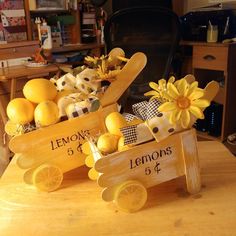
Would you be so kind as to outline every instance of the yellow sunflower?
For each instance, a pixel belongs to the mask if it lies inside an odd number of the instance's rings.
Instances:
[[[89,64],[90,64],[96,67],[101,63],[101,61],[105,60],[105,59],[108,57],[103,55],[99,57],[93,56],[95,57],[87,56],[85,57],[85,61]]]
[[[165,101],[167,99],[166,92],[167,88],[167,84],[170,83],[174,83],[175,79],[174,76],[171,76],[168,81],[168,83],[167,83],[165,79],[161,79],[157,82],[159,83],[151,82],[150,81],[149,85],[153,90],[150,91],[145,93],[144,95],[147,96],[151,96],[150,100],[155,99],[157,99],[161,101]]]
[[[204,119],[204,115],[202,110],[210,105],[209,101],[204,99],[200,99],[204,96],[204,91],[198,87],[198,82],[196,81],[190,85],[185,79],[177,80],[174,84],[169,82],[167,85],[167,89],[168,101],[162,104],[158,109],[161,112],[172,112],[169,118],[170,124],[175,124],[179,122],[183,128],[187,128],[190,123],[190,115],[192,115],[198,119]]]

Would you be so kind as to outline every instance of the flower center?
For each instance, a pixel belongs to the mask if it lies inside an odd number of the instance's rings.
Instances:
[[[191,104],[189,99],[187,97],[181,96],[177,98],[176,103],[177,101],[177,106],[181,109],[185,109],[190,107]]]

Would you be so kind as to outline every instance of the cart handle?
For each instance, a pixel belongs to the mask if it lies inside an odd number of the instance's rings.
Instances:
[[[147,58],[145,54],[141,52],[137,52],[132,56],[122,69],[120,73],[116,76],[116,80],[109,85],[109,86],[100,100],[102,107],[116,103],[121,96],[143,69],[145,66],[147,62]]]

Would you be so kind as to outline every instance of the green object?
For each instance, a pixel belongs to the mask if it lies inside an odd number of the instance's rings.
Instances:
[[[61,16],[58,16],[58,20],[59,20],[61,24],[68,25],[76,24],[75,23],[75,17],[71,15],[65,15]]]

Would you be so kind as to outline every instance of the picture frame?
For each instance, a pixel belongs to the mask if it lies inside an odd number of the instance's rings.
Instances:
[[[67,10],[67,0],[35,0],[36,10]]]

